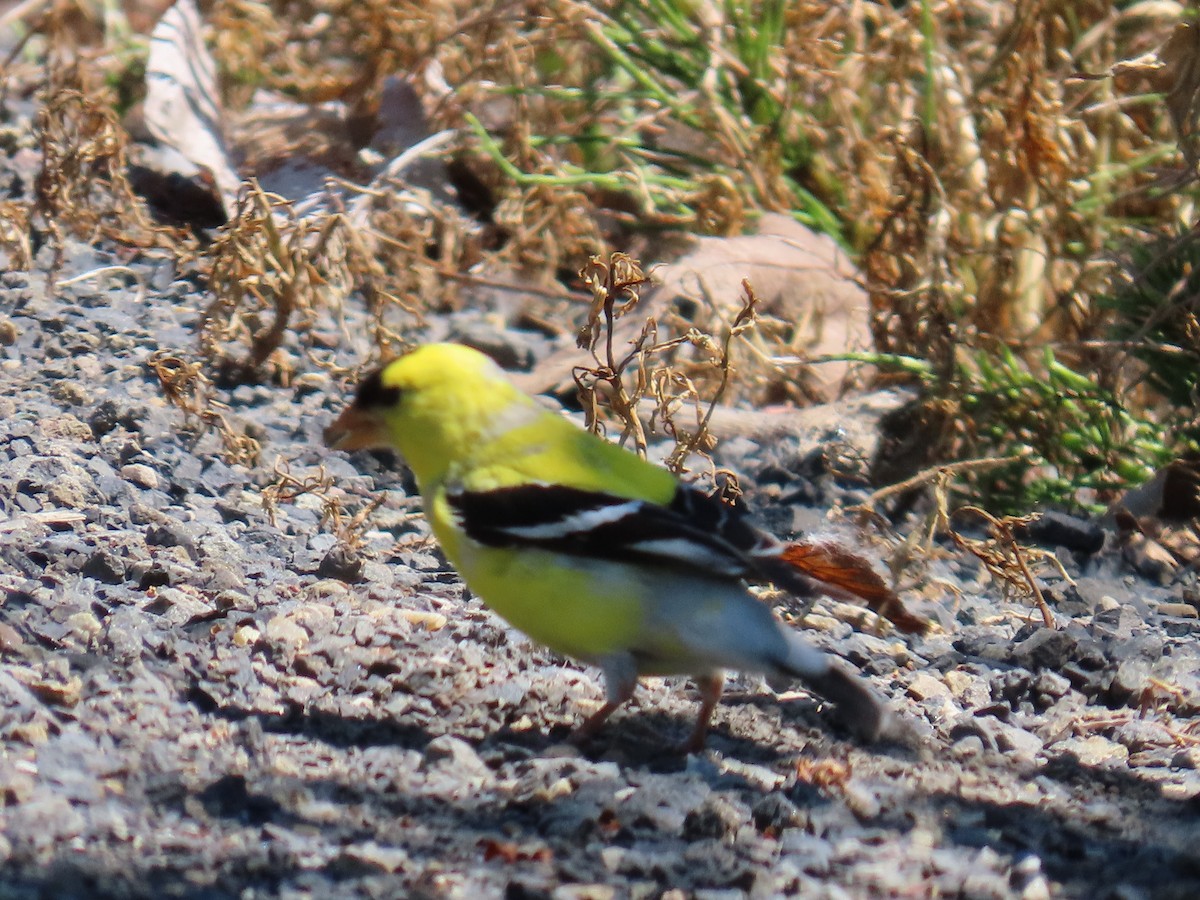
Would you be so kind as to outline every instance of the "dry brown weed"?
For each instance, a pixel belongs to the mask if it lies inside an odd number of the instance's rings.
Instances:
[[[345,493],[334,488],[334,480],[322,465],[301,475],[294,475],[287,460],[277,457],[273,467],[273,479],[261,492],[261,503],[271,525],[275,526],[278,508],[281,503],[289,503],[304,495],[312,495],[321,502],[321,525],[329,527],[330,531],[344,547],[353,550],[361,545],[368,520],[387,498],[383,493],[363,503],[356,512],[348,513],[345,504]]]
[[[715,466],[711,454],[717,442],[708,429],[713,413],[743,376],[735,366],[733,347],[744,341],[757,325],[757,298],[748,282],[743,282],[744,298],[740,309],[717,335],[692,327],[665,337],[654,317],[647,317],[636,334],[617,327],[617,321],[638,311],[641,290],[650,282],[638,263],[626,254],[613,253],[606,262],[595,256],[579,276],[592,290],[592,300],[585,323],[577,334],[578,345],[592,354],[592,365],[575,367],[573,374],[588,428],[601,433],[609,416],[620,428],[619,443],[632,440],[635,451],[644,456],[648,445],[647,428],[660,430],[675,442],[663,465],[681,475],[694,455],[708,462],[711,482],[731,500],[740,494],[735,474]],[[696,351],[694,360],[675,356],[674,351],[686,346]]]
[[[200,363],[190,360],[185,355],[166,350],[159,350],[150,355],[146,363],[158,379],[164,395],[168,401],[181,410],[192,425],[202,432],[212,428],[223,444],[225,458],[228,463],[252,466],[257,462],[261,449],[259,442],[231,420],[229,406],[216,399],[211,381],[205,375]]]
[[[44,96],[37,117],[36,127],[42,160],[35,187],[36,195],[31,217],[48,233],[56,257],[50,271],[54,275],[62,265],[65,238],[68,234],[91,243],[103,237],[123,245],[180,247],[180,234],[157,226],[150,220],[142,200],[135,195],[126,176],[127,137],[105,97],[87,93],[79,86],[80,80],[68,71]]]

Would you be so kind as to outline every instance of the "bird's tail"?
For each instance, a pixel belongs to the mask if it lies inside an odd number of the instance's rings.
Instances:
[[[779,665],[779,674],[797,678],[823,698],[835,704],[837,717],[845,726],[863,740],[871,742],[890,735],[896,719],[886,700],[874,690],[862,676],[851,671],[838,660],[812,646],[798,634],[790,631],[787,635],[789,647],[788,658]]]
[[[875,571],[866,559],[830,541],[798,539],[785,544],[770,542],[752,552],[751,556],[760,572],[782,589],[802,598],[824,593],[840,599],[865,601],[871,610],[890,621],[902,632],[923,635],[930,631],[930,622],[910,612],[898,596]]]

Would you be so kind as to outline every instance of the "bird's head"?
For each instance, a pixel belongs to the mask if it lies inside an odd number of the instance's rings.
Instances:
[[[513,415],[528,416],[537,405],[509,382],[502,369],[484,354],[459,344],[427,344],[372,372],[361,381],[353,401],[324,432],[325,443],[333,449],[346,450],[393,448],[402,454],[422,483],[438,477],[512,422]]]

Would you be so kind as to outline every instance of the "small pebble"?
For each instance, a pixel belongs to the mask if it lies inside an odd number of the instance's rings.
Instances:
[[[1189,746],[1178,749],[1175,753],[1172,759],[1172,767],[1181,768],[1196,770],[1200,770],[1200,746]]]
[[[940,680],[925,672],[918,672],[912,679],[907,688],[908,694],[918,700],[923,700],[935,697],[949,697],[950,689]]]
[[[1068,738],[1053,745],[1052,749],[1059,754],[1069,753],[1075,756],[1082,765],[1089,766],[1114,765],[1123,763],[1128,760],[1129,750],[1124,746],[1097,734],[1087,737]]]
[[[140,487],[148,489],[158,489],[160,485],[160,479],[156,471],[147,465],[138,463],[125,465],[120,468],[119,472],[122,478]]]

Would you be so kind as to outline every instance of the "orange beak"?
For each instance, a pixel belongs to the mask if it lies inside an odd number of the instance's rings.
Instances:
[[[327,446],[334,450],[352,451],[366,449],[381,449],[389,447],[390,443],[387,439],[385,426],[380,417],[349,405],[324,431],[324,439]]]

